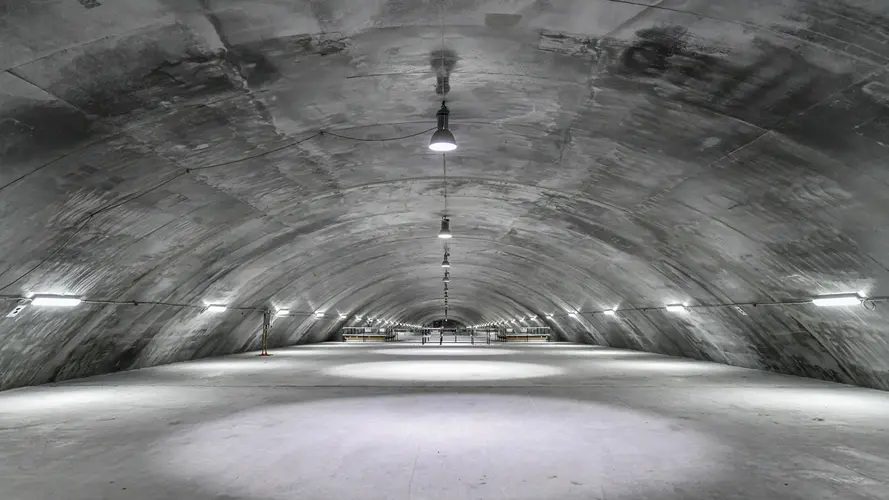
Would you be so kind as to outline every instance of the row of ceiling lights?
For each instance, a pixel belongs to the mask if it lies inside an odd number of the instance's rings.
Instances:
[[[450,255],[448,242],[453,236],[450,229],[450,219],[448,215],[447,184],[447,162],[445,153],[456,150],[457,146],[455,138],[448,128],[449,111],[444,101],[437,114],[437,129],[433,134],[430,140],[429,148],[433,151],[442,152],[444,212],[440,222],[440,230],[437,237],[444,241],[444,256],[441,266],[444,270],[444,275],[442,279],[444,290],[444,320],[448,321],[449,305],[449,291],[450,275],[449,270],[451,266],[449,259]]]
[[[441,267],[445,269],[443,280],[444,286],[444,305],[445,321],[448,317],[448,305],[449,291],[448,286],[450,279],[449,270],[451,266],[449,259],[450,255],[447,243],[452,237],[447,208],[447,180],[446,157],[444,153],[456,150],[456,141],[448,127],[449,111],[444,101],[437,114],[437,129],[431,137],[429,147],[433,151],[442,152],[443,166],[443,187],[445,208],[438,237],[445,241],[444,256]],[[30,299],[32,305],[37,306],[62,307],[73,307],[83,303],[81,298],[68,296],[38,295]],[[848,306],[862,303],[864,298],[857,293],[827,296],[811,300],[812,304],[823,307],[840,306]],[[683,313],[688,311],[689,306],[682,304],[668,304],[663,307],[667,312]],[[225,312],[229,307],[221,304],[210,304],[204,309],[208,312]],[[290,309],[277,309],[275,316],[290,316]],[[509,321],[501,321],[474,326],[480,327],[506,324]],[[609,309],[601,312],[606,315],[613,316],[617,315],[618,309]],[[314,318],[325,318],[325,311],[315,311]],[[386,320],[387,323],[402,326],[418,326]],[[8,315],[13,316],[19,313],[24,306],[20,306]],[[568,317],[577,318],[578,312],[568,311]],[[346,314],[339,314],[340,319],[346,319]],[[551,320],[555,317],[551,314],[546,317]],[[527,319],[536,319],[535,315]],[[523,317],[517,321],[524,321]]]
[[[83,303],[84,299],[78,297],[68,296],[46,295],[36,295],[30,298],[30,304],[39,307],[75,307]],[[420,325],[397,322],[393,320],[388,320],[368,318],[369,323],[378,321],[384,324],[407,327],[420,328]],[[215,313],[219,313],[228,310],[228,306],[221,304],[209,304],[204,307],[204,312]],[[283,317],[292,315],[290,309],[282,308],[275,311],[275,317]],[[312,314],[313,317],[318,319],[327,317],[325,311],[317,311]],[[346,319],[347,315],[343,313],[339,313],[339,319]],[[24,306],[20,304],[15,312],[17,314]],[[361,320],[362,316],[355,316],[355,320]]]
[[[859,293],[847,293],[820,297],[813,299],[791,303],[810,303],[819,307],[837,307],[858,305],[883,299],[868,298]],[[31,305],[39,307],[74,307],[83,303],[84,299],[72,296],[46,295],[36,295],[28,299]],[[481,327],[505,325],[511,322],[522,322],[526,320],[538,320],[537,316],[532,315],[526,318],[522,317],[515,320],[505,320],[477,325],[473,327]],[[667,304],[661,308],[671,313],[686,313],[693,307],[685,304]],[[216,313],[227,311],[230,307],[220,304],[209,304],[204,307],[205,312]],[[418,328],[420,325],[402,323],[391,320],[376,319],[368,317],[369,322],[380,321],[385,324]],[[624,311],[631,312],[637,309],[619,310],[615,308],[596,312],[610,316],[616,316],[618,312]],[[292,312],[288,309],[277,309],[275,316],[290,316]],[[449,280],[446,269],[445,282],[445,305],[447,314],[448,284]],[[24,308],[24,304],[19,304],[8,316],[15,316]],[[442,267],[447,269],[451,266],[448,260],[449,253],[446,251]],[[312,315],[318,319],[326,317],[325,311],[317,311]],[[567,315],[572,318],[577,318],[579,313],[575,311],[568,311]],[[347,319],[347,314],[339,313],[339,319]],[[548,314],[546,319],[553,320],[555,314]],[[362,316],[355,316],[355,320],[361,320]],[[658,308],[643,308],[649,310]]]
[[[444,101],[437,114],[437,129],[433,134],[430,140],[429,148],[434,151],[444,153],[457,149],[455,138],[448,128],[449,111]],[[36,295],[30,298],[30,305],[41,307],[76,307],[82,303],[83,299],[71,296],[45,295]],[[446,240],[451,238],[450,221],[446,214],[447,210],[446,185],[445,188],[445,215],[441,221],[441,229],[438,237]],[[203,310],[210,313],[219,313],[230,309],[226,304],[207,304]],[[447,318],[447,301],[449,274],[446,269],[443,280],[445,284],[445,315]],[[281,317],[291,315],[291,311],[285,308],[276,310],[275,316]],[[24,309],[25,304],[19,304],[7,317],[14,317]],[[447,259],[449,255],[446,248],[442,267],[448,268],[450,265]],[[316,318],[325,318],[325,311],[317,311],[312,315]],[[339,314],[340,319],[346,319],[346,314]],[[418,326],[396,323],[401,326]],[[445,165],[445,183],[446,181],[446,163]],[[391,324],[396,324],[392,321],[387,322]]]
[[[876,299],[869,299],[862,294],[858,293],[847,293],[824,296],[804,301],[792,302],[795,303],[810,303],[818,307],[838,307],[860,305]],[[688,313],[693,306],[683,304],[668,304],[660,308],[672,313]],[[503,320],[474,326],[481,327],[505,325],[511,322],[523,322],[526,318],[522,317],[515,320]],[[609,316],[616,316],[618,312],[623,311],[616,308],[594,312],[593,314],[599,313]],[[580,313],[576,311],[567,311],[566,313],[569,317],[577,319]],[[548,314],[546,319],[553,320],[555,316],[554,314]],[[538,316],[529,316],[527,320],[536,320]],[[627,312],[635,311],[640,309],[626,309]],[[643,308],[646,310],[659,309],[654,307],[650,308]]]
[[[437,114],[437,129],[433,134],[430,140],[429,148],[434,151],[442,153],[456,150],[457,146],[455,138],[448,128],[449,111],[444,102]],[[858,293],[849,293],[822,297],[811,300],[812,304],[819,307],[848,306],[859,304],[865,299]],[[447,194],[446,161],[443,153],[445,213],[442,218],[440,231],[438,237],[445,240],[451,239],[450,222],[447,212]],[[447,320],[448,302],[448,291],[449,273],[447,269],[451,266],[448,259],[449,255],[446,245],[444,259],[441,266],[446,269],[444,278],[445,286],[445,317]],[[687,313],[689,308],[686,304],[669,304],[664,306],[665,311],[676,313]],[[508,321],[499,321],[475,326],[480,327],[506,324]],[[618,309],[609,309],[601,312],[609,316],[616,316]],[[568,311],[568,317],[577,318],[578,312]],[[553,319],[554,315],[548,315],[547,319]],[[536,319],[535,316],[528,319]]]

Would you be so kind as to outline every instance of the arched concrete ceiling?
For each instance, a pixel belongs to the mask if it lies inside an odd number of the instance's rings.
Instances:
[[[688,303],[754,302],[860,290],[876,295],[887,291],[889,99],[889,3],[865,0],[670,0],[631,2],[600,0],[377,1],[103,0],[21,2],[0,0],[0,286],[6,296],[59,293],[109,300],[183,304],[222,303],[249,308],[286,307],[300,313],[329,312],[323,321],[301,315],[274,319],[273,344],[323,340],[342,324],[339,313],[420,323],[441,317],[441,242],[435,237],[442,206],[441,158],[425,147],[439,106],[435,68],[444,57],[450,72],[451,127],[461,147],[448,156],[452,247],[451,317],[469,324],[537,314],[561,336],[889,389],[889,329],[882,309],[720,308],[671,318],[658,311],[628,313],[617,321],[599,316],[569,319],[566,311]],[[1,388],[243,350],[255,346],[259,322],[256,312],[233,310],[218,316],[172,305],[91,305],[66,312],[33,309],[0,323]]]

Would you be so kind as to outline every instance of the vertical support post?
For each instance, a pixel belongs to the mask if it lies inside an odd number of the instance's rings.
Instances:
[[[270,329],[271,313],[268,309],[263,312],[263,318],[261,338],[261,352],[258,356],[270,356],[267,350],[267,342],[269,330]]]

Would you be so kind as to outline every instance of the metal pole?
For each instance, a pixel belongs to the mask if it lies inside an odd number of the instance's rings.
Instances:
[[[271,314],[269,310],[263,310],[263,318],[261,338],[261,352],[258,356],[270,356],[267,350],[267,340],[270,327],[270,322]]]

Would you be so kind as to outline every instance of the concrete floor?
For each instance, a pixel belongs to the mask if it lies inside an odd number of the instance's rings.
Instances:
[[[393,344],[322,344],[277,350],[271,358],[240,355],[172,365],[0,393],[0,498],[7,500],[66,499],[70,500],[187,498],[191,500],[360,499],[879,499],[889,499],[889,393],[638,352],[569,344],[452,346]]]

